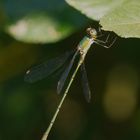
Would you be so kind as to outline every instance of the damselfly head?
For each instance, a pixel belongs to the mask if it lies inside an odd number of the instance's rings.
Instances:
[[[97,36],[97,31],[93,28],[89,27],[91,28],[88,28],[86,29],[87,35],[91,38],[95,39]]]

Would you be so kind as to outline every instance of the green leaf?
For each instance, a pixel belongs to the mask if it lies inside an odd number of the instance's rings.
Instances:
[[[139,0],[99,0],[85,0],[87,1],[81,0],[66,0],[70,5],[79,10],[84,14],[90,18],[94,20],[100,20],[100,24],[101,24],[103,28],[102,29],[104,30],[113,31],[119,35],[123,37],[140,37],[140,4]]]
[[[59,2],[56,0],[39,0],[41,1],[35,0],[30,1],[24,0],[15,0],[9,1],[11,0],[6,0],[2,3],[5,7],[6,12],[8,16],[8,20],[7,24],[5,28],[8,33],[12,35],[15,39],[26,42],[33,43],[49,43],[58,41],[62,39],[63,39],[71,34],[76,30],[80,28],[86,24],[88,20],[87,18],[86,18],[78,12],[69,6],[65,2],[64,0],[59,0]]]
[[[84,14],[90,18],[94,20],[99,20],[105,15],[113,9],[118,5],[118,1],[119,1],[119,3],[124,0],[116,0],[117,1],[113,0],[85,0],[87,1],[83,0],[67,0],[65,1],[73,7],[80,11]]]
[[[137,0],[128,0],[124,2],[123,5],[118,6],[115,10],[103,17],[100,22],[103,27],[104,30],[111,30],[115,32],[119,35],[126,38],[131,37],[135,37],[140,38],[140,2]]]

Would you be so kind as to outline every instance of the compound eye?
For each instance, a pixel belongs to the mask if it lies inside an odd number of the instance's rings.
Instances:
[[[94,36],[98,34],[97,33],[95,29],[94,31],[93,28],[90,32],[90,34]]]
[[[93,28],[87,28],[87,30],[86,30],[88,35],[92,38],[96,38],[97,34],[96,30]]]

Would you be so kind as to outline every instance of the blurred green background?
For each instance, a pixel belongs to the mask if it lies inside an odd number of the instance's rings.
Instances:
[[[39,140],[48,126],[51,119],[62,96],[57,95],[56,92],[57,81],[61,75],[57,74],[38,82],[31,84],[24,82],[24,76],[27,70],[33,66],[60,55],[69,50],[73,50],[85,34],[85,29],[90,26],[98,27],[98,23],[87,18],[74,9],[70,7],[62,0],[58,1],[52,0],[46,2],[34,0],[33,1],[1,0],[0,11],[0,140]],[[139,63],[140,57],[140,40],[135,38],[126,39],[118,37],[118,38],[113,47],[109,49],[107,49],[94,45],[93,46],[88,53],[85,61],[88,75],[89,82],[92,94],[92,98],[90,104],[85,101],[81,86],[80,79],[81,75],[78,73],[66,99],[55,124],[49,136],[49,140],[119,140],[140,140],[140,122],[139,91],[140,67]],[[30,33],[25,33],[22,37],[22,33],[25,31],[24,26],[20,26],[16,24],[23,22],[21,25],[29,18],[32,24],[27,29],[29,29]],[[51,18],[51,23],[49,18],[46,16],[46,12]],[[32,15],[37,18],[32,19]],[[11,28],[13,29],[11,34]]]

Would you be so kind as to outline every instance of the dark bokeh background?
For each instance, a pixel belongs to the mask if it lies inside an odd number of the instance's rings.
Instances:
[[[56,122],[49,136],[50,140],[94,140],[140,140],[140,107],[139,103],[140,101],[139,96],[140,62],[139,64],[140,56],[140,40],[134,38],[130,39],[126,39],[118,37],[118,38],[113,47],[109,49],[94,45],[93,46],[88,53],[86,59],[86,65],[90,87],[91,87],[92,97],[91,102],[87,103],[84,98],[80,81],[80,73],[78,73],[60,112]],[[74,49],[85,34],[85,29],[90,24],[91,26],[98,23],[90,21],[89,20],[84,27],[65,39],[55,43],[46,44],[42,45],[38,44],[24,43],[17,41],[3,31],[3,26],[1,26],[0,39],[0,140],[39,140],[48,126],[51,119],[62,96],[56,95],[56,89],[57,81],[61,75],[58,74],[33,84],[31,84],[24,82],[24,75],[29,68],[44,61],[48,60],[65,52],[66,51]]]

